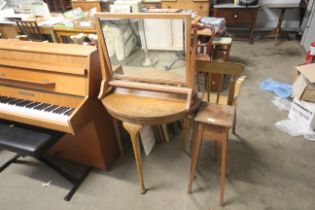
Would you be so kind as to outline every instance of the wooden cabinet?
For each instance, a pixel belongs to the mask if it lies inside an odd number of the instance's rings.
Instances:
[[[72,2],[71,0],[72,8],[74,9],[79,7],[84,11],[88,11],[92,9],[92,8],[96,8],[97,12],[107,12],[111,11],[109,10],[110,5],[114,3],[114,1],[112,0],[103,1],[97,0],[93,1],[95,0],[73,0]]]
[[[248,24],[249,25],[253,25],[255,22],[257,13],[257,9],[215,9],[215,16],[220,17],[225,17],[227,26],[228,25],[235,26]]]
[[[88,11],[93,8],[96,8],[98,12],[101,12],[102,10],[101,1],[82,1],[76,0],[78,1],[73,1],[71,2],[72,6],[73,9],[78,8],[78,7],[82,9],[84,11]]]
[[[9,38],[14,38],[18,35],[15,25],[9,24],[0,24],[0,32],[2,36],[2,38],[8,39]]]
[[[202,16],[209,16],[210,8],[210,1],[208,0],[200,0],[196,1],[190,0],[177,0],[173,1],[169,0],[170,1],[162,1],[162,8],[177,9],[182,9],[193,10],[197,12],[197,15]]]
[[[229,4],[219,4],[214,6],[214,16],[219,17],[224,17],[226,20],[226,24],[227,26],[242,27],[249,27],[249,33],[248,38],[250,43],[253,43],[254,33],[256,23],[256,19],[259,7],[260,6],[251,6],[249,7],[237,6],[227,3]]]

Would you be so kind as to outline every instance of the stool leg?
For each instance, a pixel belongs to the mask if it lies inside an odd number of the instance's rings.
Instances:
[[[195,176],[196,172],[197,165],[200,154],[200,150],[202,142],[203,126],[201,123],[195,123],[194,128],[194,132],[193,137],[194,135],[193,142],[193,146],[191,158],[191,163],[190,176],[189,180],[188,193],[191,194],[192,192],[192,183]]]
[[[140,180],[141,193],[144,194],[146,191],[144,184],[143,172],[142,165],[141,154],[140,145],[140,141],[138,137],[138,134],[142,127],[141,125],[126,123],[128,122],[123,122],[123,127],[127,130],[130,135],[134,152],[135,157],[137,165],[139,178]]]
[[[225,51],[225,59],[224,57],[225,61],[229,61],[230,59],[230,53],[231,45],[227,45]]]
[[[234,119],[233,123],[232,132],[235,136],[236,134],[236,110],[234,113]]]
[[[227,155],[227,135],[226,138],[222,141],[221,158],[221,172],[220,185],[221,189],[220,194],[220,206],[223,206],[224,204],[224,184],[226,171]]]
[[[226,133],[226,163],[225,176],[229,175],[228,174],[229,162],[229,139],[228,135],[229,131],[227,128]]]

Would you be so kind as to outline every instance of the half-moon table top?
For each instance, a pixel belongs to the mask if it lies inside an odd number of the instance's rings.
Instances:
[[[150,125],[168,123],[176,121],[182,119],[187,115],[189,110],[186,109],[186,100],[173,98],[166,98],[152,97],[145,95],[140,95],[116,93],[115,92],[108,95],[101,100],[103,104],[111,115],[116,118],[122,121],[136,124],[145,125]]]

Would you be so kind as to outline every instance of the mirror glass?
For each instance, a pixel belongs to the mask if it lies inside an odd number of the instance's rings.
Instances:
[[[187,44],[185,35],[186,31],[185,24],[185,19],[163,18],[139,18],[137,15],[137,18],[124,18],[100,17],[100,23],[104,39],[113,74],[113,78],[119,79],[123,79],[161,83],[176,84],[186,84],[186,74],[188,63],[185,56]]]

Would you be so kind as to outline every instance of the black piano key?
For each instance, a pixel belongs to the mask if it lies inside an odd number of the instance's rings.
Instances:
[[[66,107],[64,107],[60,110],[59,110],[58,114],[62,114],[69,108]]]
[[[25,100],[22,99],[18,99],[14,101],[9,103],[9,104],[14,105],[23,101]]]
[[[66,108],[62,110],[58,113],[60,114],[63,114],[69,110],[71,108],[65,107]]]
[[[43,106],[41,110],[44,110],[49,107],[53,105],[49,104],[45,104],[47,105]]]
[[[16,106],[18,106],[22,107],[32,102],[34,102],[29,100],[24,100],[24,101],[17,103]]]
[[[53,113],[60,114],[62,111],[63,110],[67,107],[61,107],[53,111]]]
[[[60,106],[54,105],[52,106],[51,106],[44,110],[44,111],[49,112],[53,111],[54,110]]]
[[[36,109],[36,108],[41,106],[43,103],[39,102],[38,101],[38,105],[36,105],[32,108],[35,109]]]
[[[22,103],[26,101],[27,100],[20,99],[20,101],[15,103],[16,106],[18,106]]]
[[[50,107],[50,104],[44,103],[40,105],[33,109],[40,110],[42,110],[48,107],[49,105]]]
[[[15,100],[15,98],[9,97],[3,101],[3,103],[7,103],[13,100]]]
[[[68,111],[64,113],[65,115],[70,116],[74,110],[74,108],[73,108]]]
[[[5,100],[9,98],[5,96],[1,96],[0,99],[0,103],[1,103]]]
[[[52,112],[55,113],[56,113],[60,111],[63,107],[60,107],[56,109]]]
[[[37,106],[33,107],[33,109],[37,110],[41,108],[44,104],[42,103]]]
[[[42,103],[38,102],[34,102],[26,106],[26,108],[32,108],[37,106]]]
[[[10,101],[7,103],[11,105],[16,104],[14,103],[20,99],[15,99]]]
[[[26,107],[26,106],[31,104],[35,102],[33,101],[26,101],[28,102],[23,102],[25,103],[19,105],[22,107]]]

